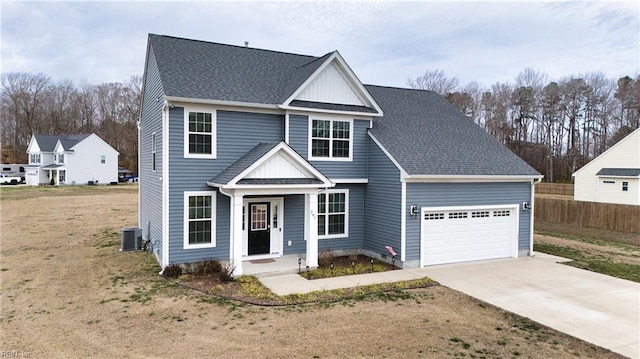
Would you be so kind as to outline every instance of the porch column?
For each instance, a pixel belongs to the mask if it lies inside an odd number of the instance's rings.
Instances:
[[[306,255],[306,265],[313,268],[318,266],[318,220],[317,216],[318,200],[318,194],[313,192],[311,193],[305,194],[305,210],[307,214],[305,217],[307,223],[305,223]]]
[[[243,196],[242,194],[234,194],[231,201],[231,221],[230,256],[230,263],[233,267],[233,276],[239,276],[243,274],[242,261],[242,218]]]

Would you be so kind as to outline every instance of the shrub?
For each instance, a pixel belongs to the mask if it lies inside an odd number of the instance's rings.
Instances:
[[[332,262],[333,262],[334,258],[332,253],[329,248],[319,253],[318,258],[318,263],[320,267],[329,267]]]
[[[359,256],[359,253],[357,249],[350,249],[348,252],[348,257],[350,261],[357,261]]]
[[[230,263],[224,263],[226,264],[221,264],[221,266],[220,279],[225,282],[230,282],[235,280],[233,274],[233,272],[235,268],[235,266]]]
[[[167,266],[163,271],[162,275],[168,278],[178,278],[182,273],[182,267],[174,264],[174,265]]]
[[[194,265],[194,274],[198,275],[202,275],[218,273],[222,271],[222,264],[217,260],[212,259],[199,262]]]

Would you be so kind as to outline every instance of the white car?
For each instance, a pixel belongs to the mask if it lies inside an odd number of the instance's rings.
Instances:
[[[21,177],[17,176],[9,176],[4,174],[0,174],[0,184],[10,184],[14,185],[19,183],[22,181]]]

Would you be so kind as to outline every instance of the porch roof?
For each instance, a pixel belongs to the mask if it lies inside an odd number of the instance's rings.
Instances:
[[[252,188],[268,186],[276,186],[280,187],[288,185],[315,188],[333,187],[334,183],[288,145],[284,142],[273,142],[269,143],[259,143],[240,158],[207,182],[208,186],[224,188]]]
[[[64,165],[60,164],[51,164],[43,166],[40,168],[47,170],[51,170],[58,169],[62,167],[64,167]]]

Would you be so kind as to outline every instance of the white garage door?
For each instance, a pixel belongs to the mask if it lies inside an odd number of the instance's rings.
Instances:
[[[423,208],[421,215],[421,266],[450,263],[500,258],[517,257],[517,239],[518,235],[517,226],[517,206],[510,207],[472,208],[439,209],[435,208]]]

